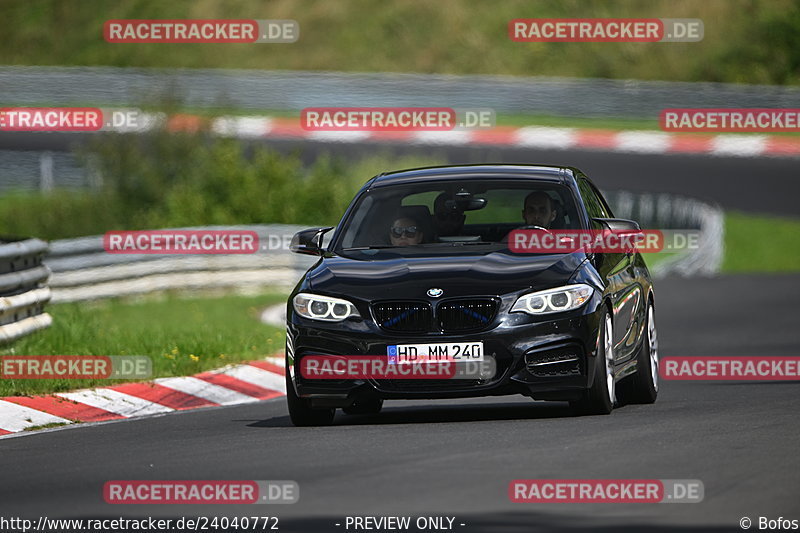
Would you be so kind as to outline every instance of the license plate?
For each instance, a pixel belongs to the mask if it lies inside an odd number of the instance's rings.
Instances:
[[[483,341],[456,343],[436,343],[391,345],[387,346],[388,364],[397,364],[438,363],[468,361],[484,361]]]

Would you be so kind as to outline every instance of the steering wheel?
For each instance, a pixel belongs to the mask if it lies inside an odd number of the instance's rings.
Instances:
[[[551,233],[551,230],[548,229],[541,226],[535,225],[527,225],[516,228],[518,230],[531,230],[529,229],[542,230]]]
[[[512,231],[521,230],[532,230],[530,229],[540,230],[544,231],[548,233],[552,233],[549,229],[536,225],[526,225],[514,229],[507,233],[500,241],[502,243],[507,243]]]

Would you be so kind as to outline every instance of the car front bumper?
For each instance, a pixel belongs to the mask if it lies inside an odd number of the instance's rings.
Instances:
[[[594,364],[590,364],[597,351],[597,338],[600,316],[599,302],[593,299],[579,310],[548,317],[533,317],[520,313],[505,314],[487,330],[460,335],[444,334],[401,334],[385,332],[369,320],[348,320],[341,323],[322,323],[305,319],[289,312],[287,322],[287,368],[299,397],[310,399],[314,406],[343,407],[350,405],[357,396],[368,395],[385,399],[415,399],[460,398],[520,394],[543,400],[577,400],[593,381]],[[387,346],[397,344],[467,342],[483,341],[485,357],[494,357],[497,371],[493,377],[480,380],[448,379],[444,380],[402,379],[393,380],[361,379],[321,380],[302,377],[299,371],[301,358],[311,355],[357,356],[362,355],[387,355]]]

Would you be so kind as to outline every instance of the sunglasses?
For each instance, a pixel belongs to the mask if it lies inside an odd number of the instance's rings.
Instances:
[[[407,237],[414,237],[418,234],[418,230],[417,226],[408,226],[406,227],[392,227],[391,232],[392,236],[399,238],[404,236]]]

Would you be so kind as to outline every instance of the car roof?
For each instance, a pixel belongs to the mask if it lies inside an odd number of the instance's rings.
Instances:
[[[569,178],[573,178],[578,171],[572,167],[541,165],[505,164],[476,164],[474,165],[458,165],[423,167],[383,173],[375,177],[369,185],[370,188],[392,185],[414,183],[447,179],[469,180],[474,179],[526,179],[559,183],[565,183]]]

